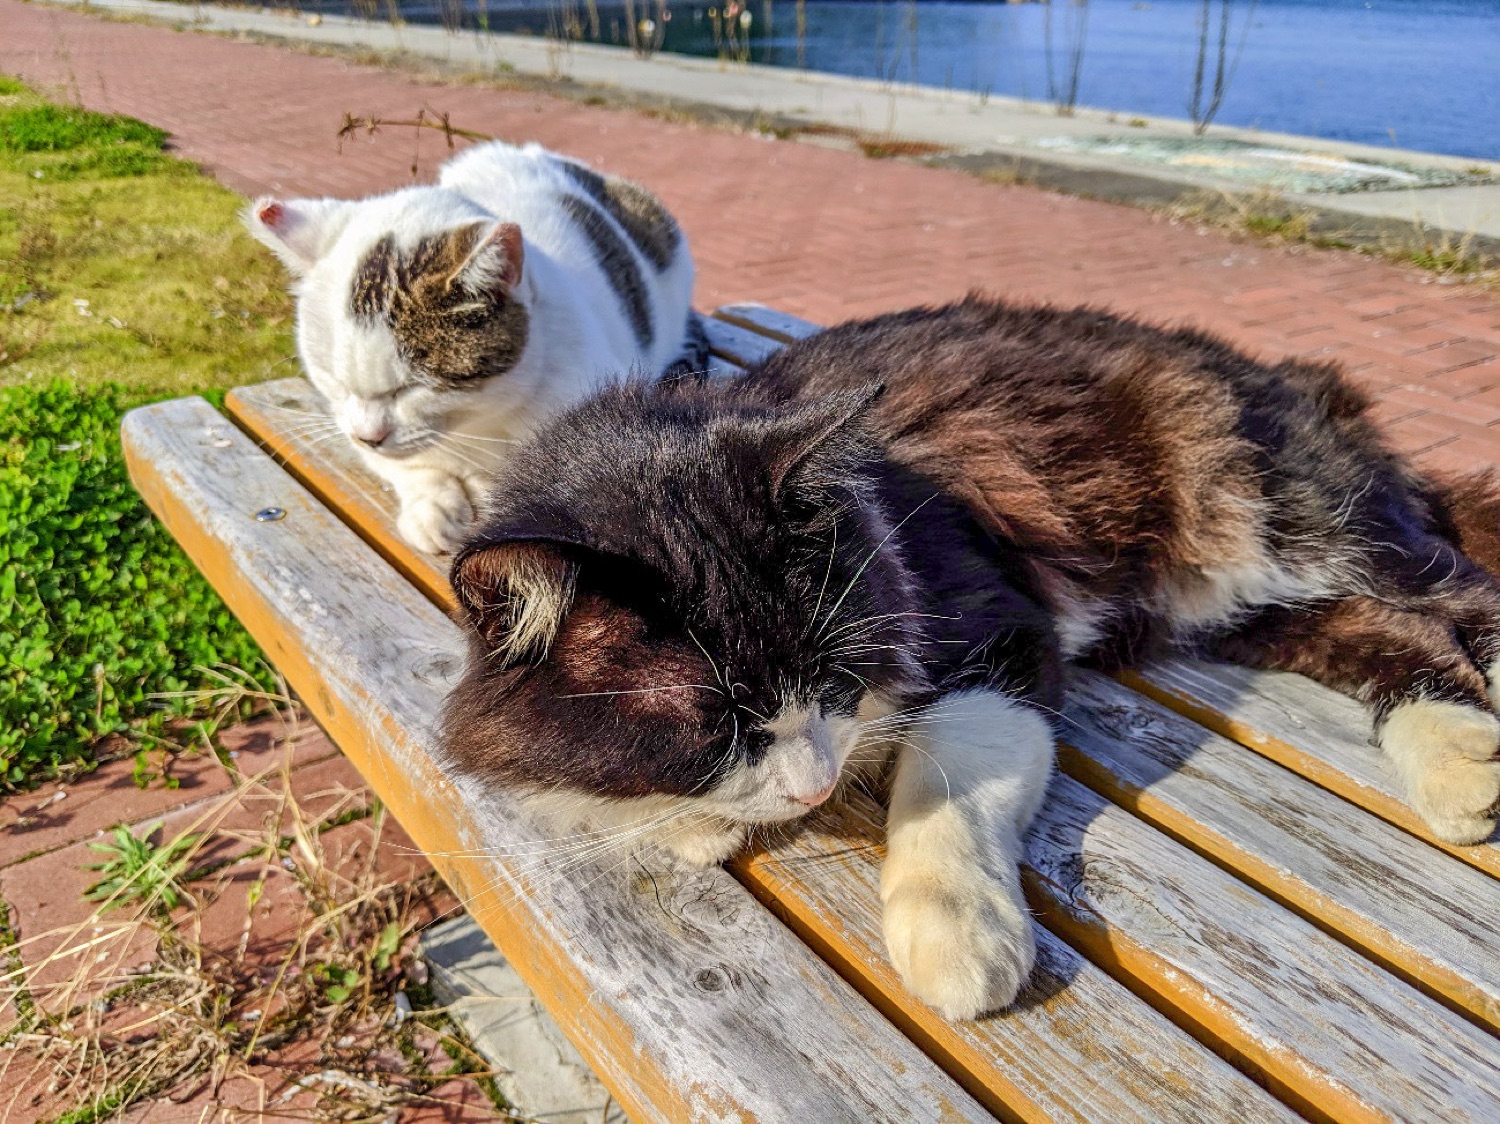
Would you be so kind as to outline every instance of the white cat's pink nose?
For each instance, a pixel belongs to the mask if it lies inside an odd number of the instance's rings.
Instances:
[[[391,433],[392,427],[386,423],[365,423],[354,426],[351,433],[358,441],[372,448],[378,448]]]

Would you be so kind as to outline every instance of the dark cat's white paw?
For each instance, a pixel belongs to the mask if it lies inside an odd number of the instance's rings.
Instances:
[[[1494,831],[1500,804],[1500,760],[1495,759],[1500,742],[1500,722],[1493,714],[1473,706],[1421,698],[1395,706],[1382,727],[1379,741],[1403,780],[1411,804],[1439,839],[1456,844],[1476,844],[1489,838]]]
[[[426,553],[453,553],[464,543],[475,520],[475,509],[461,483],[455,478],[448,484],[403,501],[397,523],[399,532],[411,545]]]
[[[738,852],[745,843],[747,832],[745,827],[716,820],[686,828],[668,826],[656,844],[683,862],[695,867],[708,867],[720,864]]]
[[[891,960],[910,992],[951,1020],[972,1019],[1010,1005],[1029,976],[1036,956],[1032,920],[1017,882],[1006,885],[973,868],[962,868],[949,876],[922,874],[889,880],[884,890],[884,932]]]

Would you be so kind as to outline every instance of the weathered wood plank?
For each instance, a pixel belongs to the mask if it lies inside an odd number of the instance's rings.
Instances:
[[[1217,733],[1276,762],[1492,876],[1500,877],[1500,840],[1472,846],[1459,846],[1436,840],[1406,802],[1378,748],[1371,744],[1372,730],[1368,711],[1358,702],[1298,675],[1190,660],[1169,660],[1120,674],[1120,681]]]
[[[735,862],[732,869],[757,896],[873,1000],[898,1026],[998,1112],[1002,1104],[1025,1119],[1055,1121],[1294,1120],[1296,1115],[1202,1047],[1051,932],[1038,927],[1038,964],[1016,1007],[1001,1016],[977,1024],[953,1025],[909,997],[886,956],[879,913],[879,867],[884,858],[883,810],[858,793],[824,811],[789,839]]]
[[[965,1026],[952,1026],[910,998],[887,962],[880,931],[878,892],[879,832],[867,809],[833,825],[852,834],[815,830],[735,865],[736,875],[995,1112],[1035,1120],[1213,1119],[1239,1117],[1251,1120],[1277,1119],[1281,1107],[1056,939],[1042,934],[1043,962],[1032,992],[1035,1004],[1002,1018]],[[362,495],[370,480],[351,447],[337,443],[307,443],[283,432],[295,415],[273,407],[280,395],[308,393],[287,381],[234,391],[228,405],[261,445],[284,450],[291,472],[316,483],[320,497],[356,527],[360,535],[388,553],[399,545],[392,494]],[[423,571],[417,584],[440,604],[451,604],[443,560],[410,552]]]
[[[1311,925],[1068,776],[1058,776],[1027,840],[1026,881],[1031,900],[1042,919],[1170,1016],[1265,1078],[1270,1087],[1310,1117],[1343,1121],[1387,1119],[1492,1122],[1500,1117],[1500,1042]]]
[[[748,366],[772,354],[782,346],[781,342],[714,317],[705,317],[702,322],[712,350],[715,354],[743,366]]]
[[[1064,711],[1062,763],[1066,772],[1202,853],[1483,1025],[1500,1030],[1500,895],[1493,880],[1321,788],[1104,676],[1081,671],[1072,678]]]
[[[122,426],[127,459],[136,486],[312,710],[439,869],[636,1119],[982,1119],[986,1113],[724,871],[684,872],[667,864],[602,866],[581,860],[567,875],[521,857],[539,848],[539,829],[503,794],[463,792],[434,757],[439,704],[461,668],[463,645],[457,628],[296,481],[201,399],[184,399],[134,411]],[[278,521],[258,522],[253,513],[272,506],[286,512]]]
[[[824,329],[821,325],[762,305],[751,303],[737,303],[718,307],[713,313],[715,317],[785,344],[813,335]]]
[[[1500,838],[1478,846],[1460,847],[1435,839],[1404,800],[1377,749],[1369,744],[1371,734],[1369,714],[1359,703],[1299,676],[1190,660],[1170,660],[1118,675],[1119,680],[1229,739],[1259,753],[1489,874],[1500,877]],[[817,324],[755,304],[734,304],[715,309],[714,316],[784,344],[822,331]]]
[[[364,465],[345,439],[332,437],[319,423],[332,421],[326,403],[305,378],[290,378],[238,388],[227,393],[224,406],[232,418],[318,499],[343,511],[345,521],[355,530],[388,522],[393,527],[400,506],[392,487]],[[447,586],[446,573],[431,556],[418,551],[393,530],[390,534],[366,537],[366,541],[400,573],[447,608],[457,607]],[[318,456],[318,450],[333,446],[337,456]]]

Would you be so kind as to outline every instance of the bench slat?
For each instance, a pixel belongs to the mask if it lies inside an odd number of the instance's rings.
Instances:
[[[1048,1001],[1006,1018],[968,1026],[952,1026],[912,1000],[888,966],[880,934],[878,906],[878,831],[867,820],[856,825],[864,834],[833,846],[819,836],[792,839],[785,849],[735,864],[734,873],[936,1056],[993,1110],[1009,1110],[1031,1119],[1276,1119],[1281,1109],[1238,1074],[1120,988],[1102,972],[1054,938],[1042,937],[1056,986],[1043,985]],[[294,436],[298,411],[318,408],[315,393],[300,379],[235,389],[226,401],[230,411],[264,447],[282,450],[290,470],[301,478],[316,481],[319,495],[388,556],[401,546],[395,527],[396,500],[388,490],[361,495],[360,488],[379,486],[347,443],[313,442]],[[452,604],[443,559],[408,551],[423,572],[416,583],[440,604]],[[277,403],[296,401],[295,411]]]
[[[1264,1077],[1272,1089],[1311,1117],[1344,1121],[1386,1119],[1492,1122],[1500,1117],[1500,1042],[1210,863],[1066,775],[1056,777],[1027,841],[1027,887],[1042,919],[1175,1019]]]
[[[1070,683],[1061,731],[1063,768],[1081,781],[1214,860],[1481,1023],[1500,1030],[1500,897],[1493,880],[1345,801],[1104,676],[1081,671]]]
[[[127,460],[135,485],[311,709],[590,1060],[628,1112],[638,1119],[868,1120],[892,1114],[923,1119],[984,1119],[985,1112],[726,873],[586,865],[536,886],[541,867],[492,856],[534,849],[540,832],[515,805],[491,793],[482,802],[459,790],[433,757],[440,704],[461,669],[463,644],[458,628],[280,467],[201,399],[184,399],[133,411],[122,425]],[[278,522],[257,522],[252,513],[272,505],[287,512]]]
[[[953,1025],[910,998],[888,960],[882,934],[879,905],[879,868],[884,856],[884,810],[857,792],[814,817],[800,833],[734,863],[733,869],[758,897],[850,979],[902,1028],[991,1107],[1004,1104],[1030,1121],[1116,1121],[1295,1120],[1296,1115],[1187,1035],[1047,929],[1038,927],[1038,964],[1016,1007],[1001,1017],[977,1024]]]
[[[782,342],[770,339],[755,331],[748,330],[715,317],[705,317],[702,321],[711,349],[715,354],[742,366],[748,366],[775,353],[782,346]]]
[[[1500,840],[1466,848],[1437,841],[1400,795],[1376,748],[1369,745],[1370,719],[1361,704],[1302,677],[1183,659],[1174,659],[1118,675],[1120,681],[1223,736],[1253,750],[1493,876],[1500,877]],[[781,344],[822,331],[815,323],[752,303],[719,307],[714,316]]]
[[[714,313],[715,317],[783,343],[788,343],[815,334],[823,329],[821,325],[762,305],[750,303],[738,303],[719,307]]]
[[[1492,876],[1500,877],[1500,841],[1464,847],[1436,840],[1401,795],[1380,751],[1371,744],[1371,717],[1361,703],[1301,676],[1200,661],[1174,659],[1119,674],[1120,681],[1221,735],[1280,764]]]

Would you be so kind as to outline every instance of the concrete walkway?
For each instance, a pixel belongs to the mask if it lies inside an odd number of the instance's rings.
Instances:
[[[73,11],[0,0],[0,69],[103,109],[135,115],[168,129],[179,151],[243,193],[361,195],[428,177],[445,154],[440,138],[394,129],[339,145],[335,135],[345,112],[407,118],[421,107],[451,113],[456,124],[518,141],[535,140],[642,181],[658,191],[682,220],[698,260],[700,305],[755,299],[824,323],[985,288],[1014,298],[1097,304],[1212,329],[1257,352],[1338,358],[1372,391],[1397,443],[1432,464],[1459,468],[1500,462],[1500,302],[1493,294],[1438,282],[1432,275],[1347,253],[1271,247],[1171,222],[1141,210],[1016,186],[991,185],[965,174],[636,114],[535,93],[417,81],[405,73],[212,36],[96,19]]]
[[[271,10],[148,0],[54,0],[59,3],[208,30],[427,58],[475,75],[516,74],[564,81],[699,112],[726,113],[782,130],[807,126],[854,131],[879,141],[900,138],[932,146],[934,162],[1011,174],[1045,186],[1117,201],[1155,203],[1219,193],[1246,195],[1260,187],[1281,191],[1289,203],[1316,215],[1316,230],[1349,241],[1387,245],[1445,239],[1500,253],[1500,163],[1222,126],[1213,127],[1209,146],[1195,139],[1188,121],[1078,108],[1072,117],[1059,117],[1047,103],[757,65],[734,64],[662,53],[646,59],[619,48],[525,36],[449,32],[439,27]],[[1382,175],[1388,187],[1336,194],[1336,180]],[[1460,181],[1450,186],[1412,187],[1434,179]]]

